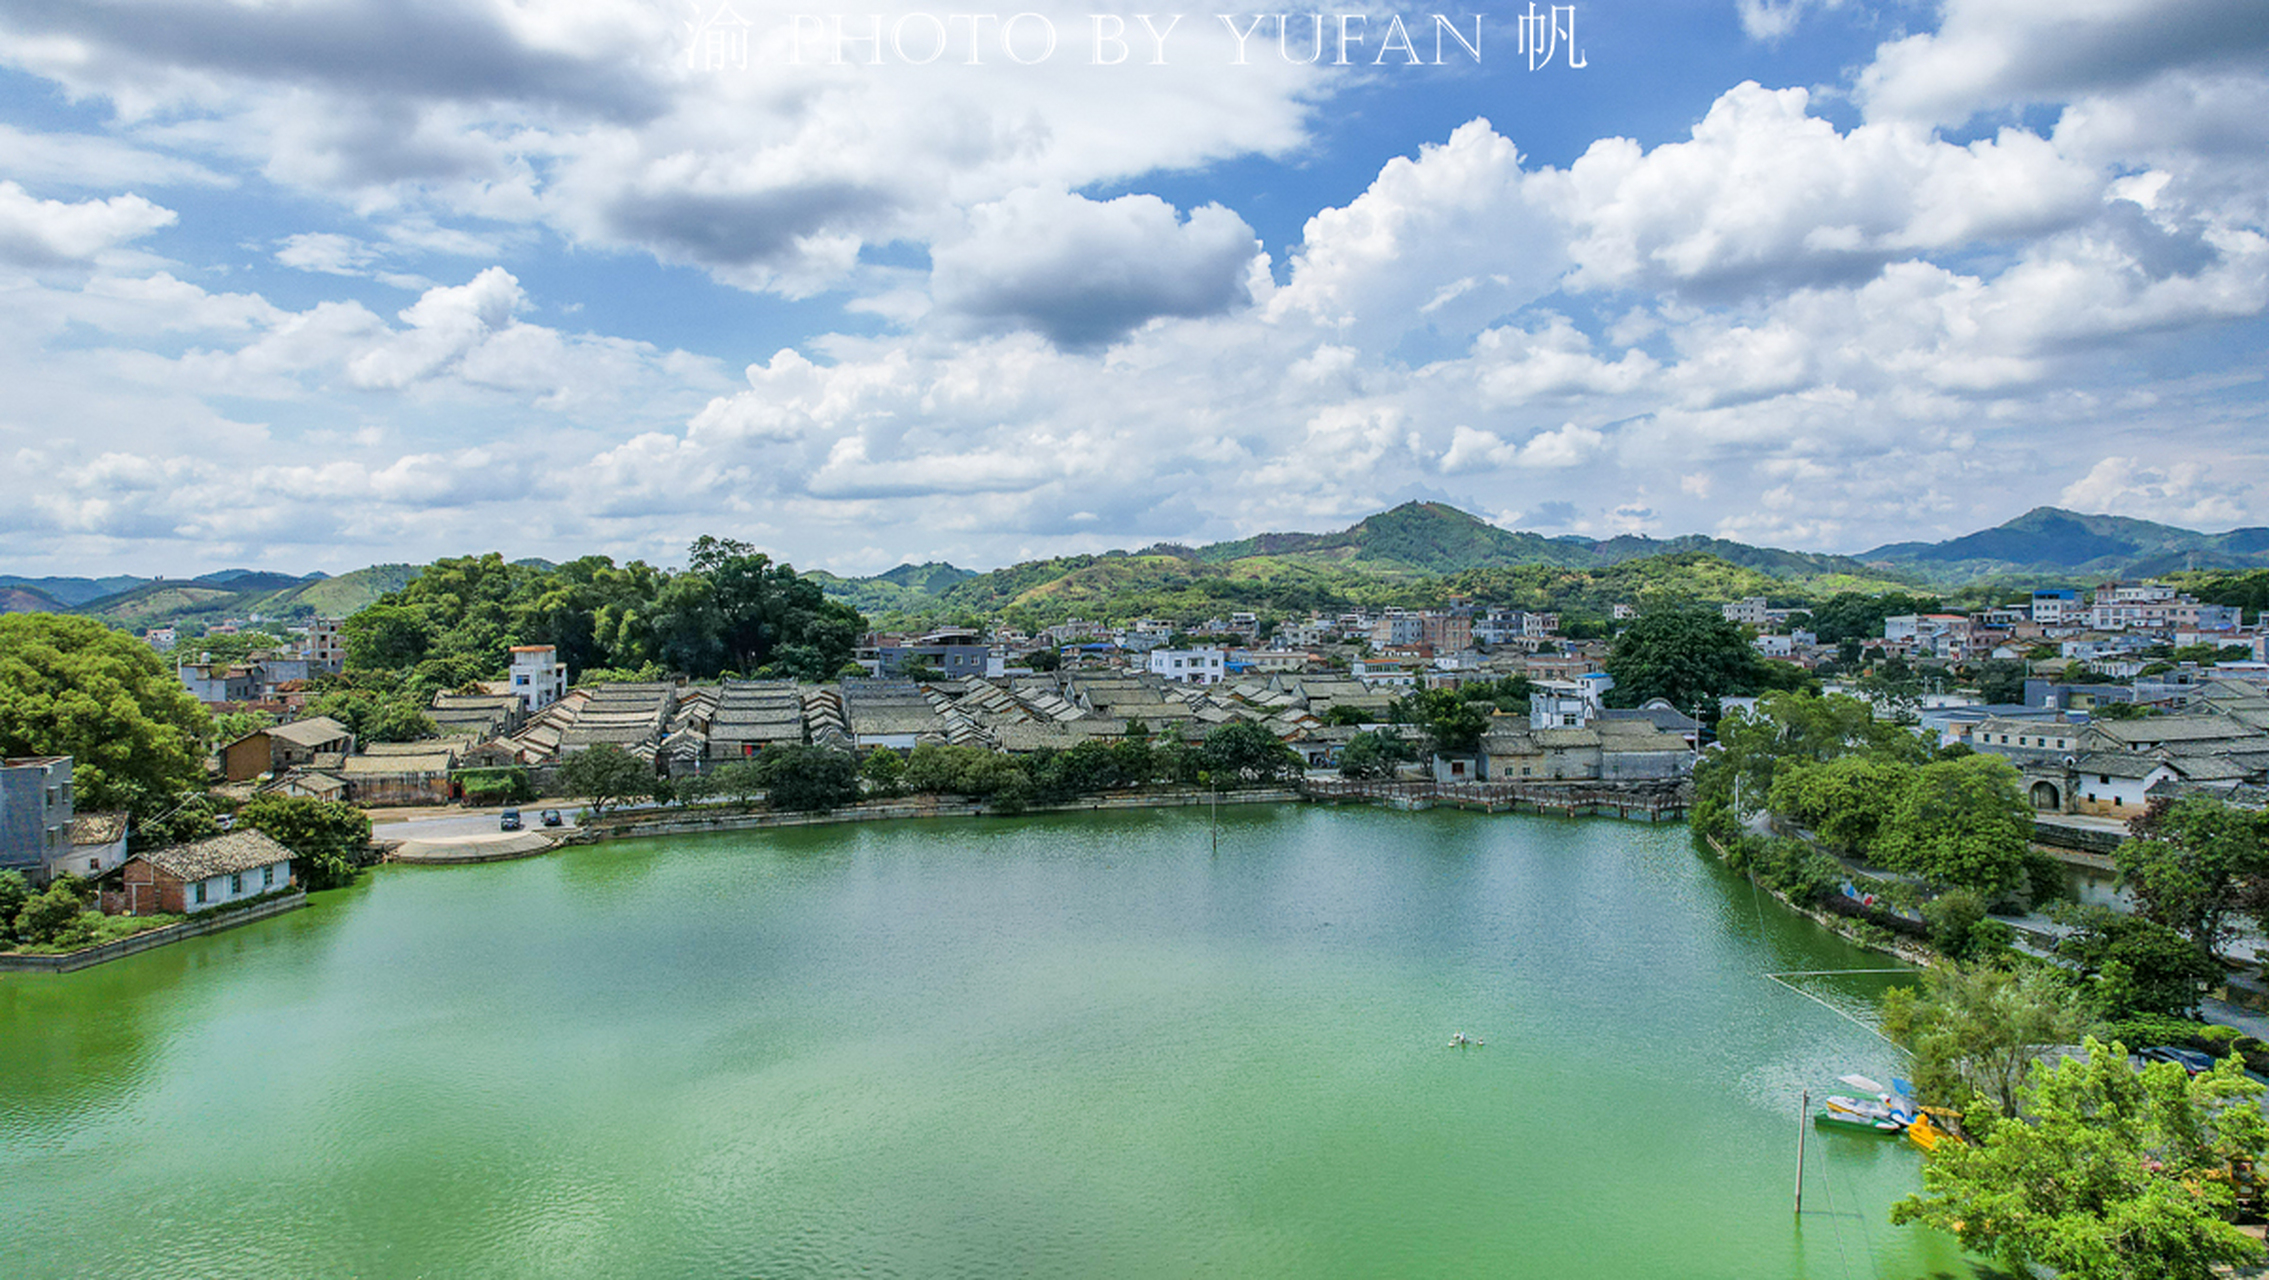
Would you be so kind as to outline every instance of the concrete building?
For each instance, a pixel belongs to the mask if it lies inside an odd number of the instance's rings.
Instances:
[[[512,692],[522,697],[530,713],[540,711],[565,696],[567,683],[566,665],[557,660],[556,647],[548,645],[515,646],[511,649],[510,686]]]
[[[1226,676],[1226,653],[1221,648],[1200,648],[1187,649],[1153,649],[1148,655],[1148,671],[1174,683],[1219,684]]]
[[[44,883],[50,863],[69,852],[74,803],[71,756],[6,758],[0,761],[0,870],[16,870],[35,883]]]
[[[124,907],[126,914],[195,914],[218,906],[288,887],[292,882],[289,850],[261,832],[245,829],[198,842],[149,851],[128,859],[122,872]]]

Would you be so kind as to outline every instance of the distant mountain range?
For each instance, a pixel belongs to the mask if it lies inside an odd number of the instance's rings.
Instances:
[[[334,577],[317,572],[303,577],[244,569],[221,570],[190,579],[150,579],[126,576],[99,579],[55,577],[33,579],[0,574],[0,612],[76,612],[121,626],[139,628],[189,622],[208,624],[257,612],[265,617],[342,616],[363,608],[385,592],[406,583],[418,573],[416,565],[392,564],[374,566]]]
[[[1710,557],[1734,567],[1751,590],[1951,589],[1982,581],[2071,586],[2185,570],[2269,569],[2269,528],[2248,528],[2212,535],[2135,519],[2038,508],[1997,527],[1936,543],[1895,542],[1854,557],[1789,551],[1694,535],[1664,539],[1627,535],[1601,540],[1506,530],[1449,505],[1412,501],[1331,533],[1272,533],[1195,547],[1176,544],[1028,562],[980,573],[941,562],[907,564],[867,578],[811,572],[827,592],[872,615],[992,614],[1021,605],[1050,613],[1150,597],[1174,606],[1211,599],[1231,603],[1259,590],[1273,600],[1338,597],[1369,587],[1405,587],[1477,571],[1546,568],[1593,572],[1671,557]],[[345,616],[417,576],[417,566],[385,563],[334,577],[228,569],[191,579],[0,577],[0,611],[78,612],[130,627],[212,621],[245,614]]]
[[[2053,575],[2083,581],[2146,577],[2183,570],[2249,570],[2269,567],[2269,528],[2249,527],[2213,535],[2126,517],[2081,514],[2052,507],[2039,507],[1998,527],[1935,543],[1896,543],[1877,548],[1858,557],[1873,565],[1913,569],[1934,583],[1953,584],[1998,577]]]

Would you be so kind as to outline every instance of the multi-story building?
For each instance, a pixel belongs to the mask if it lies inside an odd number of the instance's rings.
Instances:
[[[1373,646],[1381,649],[1413,646],[1424,642],[1425,627],[1423,616],[1390,609],[1389,613],[1375,621],[1370,627],[1369,638]]]
[[[1724,620],[1738,624],[1763,627],[1769,623],[1769,600],[1765,597],[1750,597],[1720,606]]]
[[[566,695],[567,669],[557,658],[556,647],[549,645],[513,646],[510,652],[510,691],[522,698],[530,712],[540,711]]]
[[[2046,627],[2054,627],[2085,624],[2086,611],[2081,605],[2077,592],[2071,589],[2037,589],[2031,594],[2030,619],[2033,623]]]
[[[1420,615],[1421,631],[1419,642],[1432,647],[1438,653],[1462,651],[1471,647],[1474,639],[1472,620],[1469,616],[1431,611]]]
[[[343,670],[346,656],[340,620],[318,617],[309,626],[306,654],[312,669],[320,674],[335,674]]]
[[[1148,655],[1148,670],[1171,681],[1181,683],[1218,684],[1226,677],[1226,653],[1220,648],[1201,647],[1188,649],[1152,649]]]
[[[46,868],[68,850],[74,805],[71,756],[6,758],[0,761],[0,870],[17,870],[34,882],[44,880]]]

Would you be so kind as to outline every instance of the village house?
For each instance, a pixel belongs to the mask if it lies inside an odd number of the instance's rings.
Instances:
[[[51,883],[56,876],[65,872],[84,878],[92,879],[116,868],[125,861],[129,828],[129,815],[123,812],[75,813],[71,823],[68,842],[59,855],[50,857],[42,880]]]
[[[315,765],[318,755],[346,756],[354,751],[354,735],[345,725],[328,717],[315,717],[254,731],[222,746],[219,753],[224,777],[231,782],[247,781],[265,774],[279,774],[293,768]]]
[[[0,870],[17,870],[34,882],[45,882],[47,866],[70,851],[70,833],[74,812],[72,756],[0,758]]]
[[[290,851],[260,831],[241,830],[197,842],[144,852],[127,859],[120,874],[121,889],[104,895],[106,909],[115,904],[120,912],[135,915],[168,914],[192,915],[291,885]]]
[[[521,698],[530,712],[539,712],[566,695],[567,684],[567,668],[557,657],[556,647],[548,645],[523,645],[510,648],[510,691]]]

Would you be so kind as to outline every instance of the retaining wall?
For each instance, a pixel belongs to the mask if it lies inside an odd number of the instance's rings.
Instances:
[[[129,956],[186,939],[236,928],[306,906],[307,896],[305,890],[242,910],[219,912],[69,953],[53,955],[0,955],[0,972],[69,972]]]
[[[978,816],[995,812],[974,801],[911,800],[805,813],[746,812],[706,815],[693,810],[654,817],[641,816],[620,822],[602,819],[575,828],[561,843],[589,843],[604,839],[673,835],[905,819]],[[1024,814],[1200,806],[1212,803],[1215,796],[1204,791],[1105,794],[1060,804],[1028,806]],[[1220,805],[1299,802],[1303,797],[1294,789],[1254,789],[1219,793]]]

